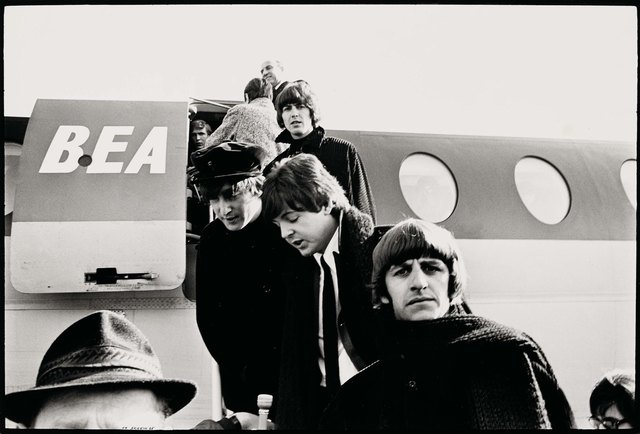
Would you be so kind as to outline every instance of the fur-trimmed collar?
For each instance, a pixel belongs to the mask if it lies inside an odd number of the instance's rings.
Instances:
[[[344,226],[343,236],[348,238],[341,241],[347,242],[353,246],[361,245],[373,234],[374,225],[371,216],[362,212],[352,205],[349,208],[343,211],[342,225]]]

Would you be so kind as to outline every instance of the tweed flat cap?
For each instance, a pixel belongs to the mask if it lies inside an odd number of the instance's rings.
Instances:
[[[213,179],[226,179],[230,178],[241,179],[261,175],[267,154],[267,152],[260,146],[253,144],[241,142],[227,141],[218,145],[197,150],[191,154],[191,161],[195,169],[192,174],[192,181],[197,182]]]
[[[42,400],[55,391],[72,388],[87,388],[100,385],[137,386],[147,387],[155,392],[160,398],[165,400],[172,415],[189,403],[197,393],[197,386],[192,381],[173,379],[165,379],[162,374],[160,362],[147,339],[137,327],[122,315],[108,310],[101,310],[88,315],[71,325],[56,338],[45,354],[40,365],[34,388],[5,395],[5,417],[19,423],[28,423],[33,413],[39,406]]]

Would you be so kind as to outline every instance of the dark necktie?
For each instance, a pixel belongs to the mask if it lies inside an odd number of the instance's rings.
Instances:
[[[324,273],[323,294],[322,306],[323,312],[323,333],[324,355],[327,391],[329,398],[333,397],[340,385],[338,361],[338,344],[337,323],[335,305],[335,293],[330,268],[322,256],[321,262]]]

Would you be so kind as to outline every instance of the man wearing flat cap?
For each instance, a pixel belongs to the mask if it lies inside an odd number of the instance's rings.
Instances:
[[[133,324],[120,314],[105,310],[93,313],[77,321],[60,334],[45,353],[39,368],[35,387],[5,395],[4,407],[5,417],[26,428],[109,429],[160,429],[166,427],[166,419],[189,403],[196,395],[196,386],[192,381],[164,378],[159,360],[145,336]]]
[[[216,218],[205,227],[201,235],[196,264],[196,301],[197,323],[204,342],[220,369],[222,394],[226,408],[234,411],[255,412],[258,394],[274,394],[277,382],[283,304],[279,268],[290,250],[282,241],[276,226],[262,218],[262,187],[264,180],[262,173],[266,155],[263,148],[253,144],[238,142],[225,142],[196,152],[191,157],[195,172],[192,176],[192,183],[197,186],[200,196],[211,205]],[[272,408],[271,417],[276,410]]]

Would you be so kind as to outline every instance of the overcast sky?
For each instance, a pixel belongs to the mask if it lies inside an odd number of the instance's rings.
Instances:
[[[284,5],[161,5],[127,6],[11,6],[4,9],[4,100],[6,116],[29,116],[37,98],[136,100],[186,100],[190,97],[241,100],[245,83],[259,75],[260,64],[269,57],[281,59],[288,79],[306,78],[318,95],[325,128],[336,129],[620,140],[636,141],[637,53],[637,10],[629,6],[538,6],[332,5],[328,6]]]

